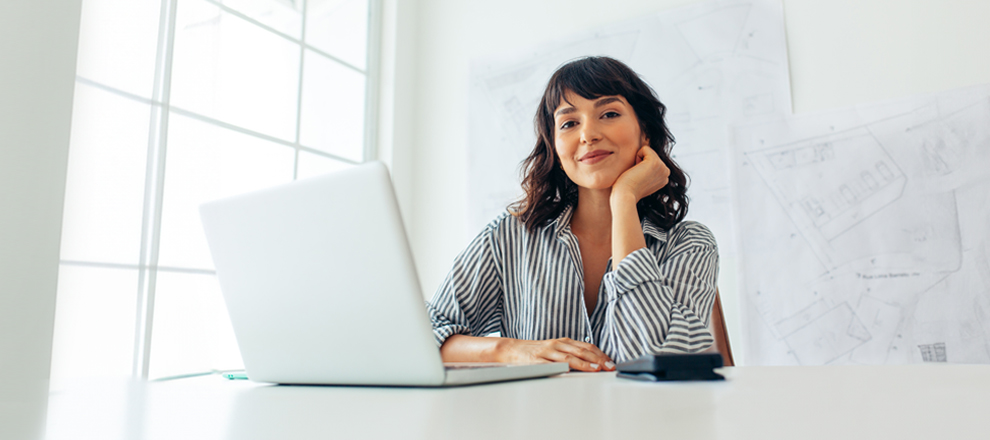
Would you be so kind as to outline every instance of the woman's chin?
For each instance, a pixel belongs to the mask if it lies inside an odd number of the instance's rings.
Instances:
[[[587,173],[580,176],[569,176],[574,183],[581,188],[587,190],[599,191],[602,190],[610,190],[618,178],[621,173],[618,173],[612,170],[599,170],[599,172],[591,173]],[[574,177],[579,177],[576,179],[572,178]]]

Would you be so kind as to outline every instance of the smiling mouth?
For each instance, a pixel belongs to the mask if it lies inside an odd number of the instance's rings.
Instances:
[[[579,159],[579,162],[586,164],[593,164],[605,159],[613,153],[605,150],[596,150],[586,154]]]

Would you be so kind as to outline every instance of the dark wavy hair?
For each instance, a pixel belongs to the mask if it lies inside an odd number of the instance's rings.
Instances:
[[[669,156],[675,140],[664,122],[666,107],[660,102],[652,88],[624,63],[608,57],[586,57],[566,63],[557,70],[550,79],[534,118],[537,141],[533,151],[522,163],[522,187],[526,195],[510,206],[510,211],[526,224],[527,229],[532,230],[545,226],[560,215],[566,208],[577,204],[578,187],[565,174],[555,150],[555,127],[553,113],[564,99],[568,91],[590,100],[604,96],[621,95],[632,106],[650,145],[670,171],[667,185],[636,203],[640,219],[646,217],[662,229],[669,229],[684,218],[688,209],[687,176]]]

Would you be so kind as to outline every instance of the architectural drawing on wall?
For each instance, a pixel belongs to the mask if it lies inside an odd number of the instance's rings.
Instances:
[[[883,111],[866,107],[788,119],[771,124],[738,128],[735,138],[740,148],[736,160],[737,196],[747,202],[737,204],[740,228],[747,231],[740,244],[744,265],[742,290],[746,299],[748,360],[758,364],[866,364],[938,362],[990,363],[990,264],[987,257],[990,238],[990,173],[982,164],[990,163],[990,88],[980,88],[980,99],[971,99],[973,89],[877,105]],[[883,115],[866,121],[862,115]]]
[[[597,29],[526,52],[472,62],[469,100],[468,233],[472,235],[521,196],[519,166],[535,144],[533,119],[544,88],[554,70],[567,61],[590,55],[607,55],[627,63],[651,85],[667,108],[667,122],[677,142],[672,155],[691,177],[689,217],[700,221],[712,228],[724,256],[734,252],[731,217],[730,158],[726,135],[729,124],[763,120],[791,110],[781,2],[769,0],[743,0],[739,1],[709,1]]]
[[[947,362],[945,343],[936,343],[934,344],[923,344],[918,346],[919,349],[924,362]]]
[[[826,266],[833,268],[845,261],[837,257],[831,242],[902,196],[906,180],[905,176],[879,143],[865,128],[853,131],[769,149],[746,153],[747,160],[755,167]]]

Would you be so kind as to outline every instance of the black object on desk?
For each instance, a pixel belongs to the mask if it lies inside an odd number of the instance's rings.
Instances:
[[[723,367],[723,361],[721,355],[717,353],[701,353],[699,354],[670,354],[648,355],[635,360],[618,364],[616,368],[618,372],[617,377],[629,379],[651,381],[717,380],[724,380],[724,377],[714,372],[715,368]]]

